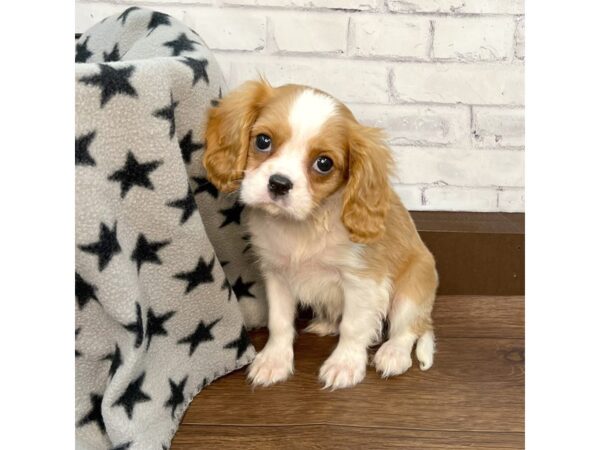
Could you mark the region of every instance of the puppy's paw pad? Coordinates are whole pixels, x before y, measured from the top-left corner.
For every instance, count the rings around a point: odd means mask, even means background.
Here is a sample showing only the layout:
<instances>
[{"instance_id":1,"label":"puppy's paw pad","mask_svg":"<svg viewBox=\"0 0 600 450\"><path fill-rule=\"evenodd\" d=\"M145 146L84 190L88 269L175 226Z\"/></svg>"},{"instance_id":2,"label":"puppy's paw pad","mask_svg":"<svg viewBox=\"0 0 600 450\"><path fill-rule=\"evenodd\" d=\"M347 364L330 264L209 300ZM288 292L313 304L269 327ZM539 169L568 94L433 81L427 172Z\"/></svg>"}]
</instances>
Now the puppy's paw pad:
<instances>
[{"instance_id":1,"label":"puppy's paw pad","mask_svg":"<svg viewBox=\"0 0 600 450\"><path fill-rule=\"evenodd\" d=\"M265 354L262 352L256 356L249 369L248 378L254 386L268 386L272 384L286 380L293 372L293 364L292 359L272 354Z\"/></svg>"},{"instance_id":2,"label":"puppy's paw pad","mask_svg":"<svg viewBox=\"0 0 600 450\"><path fill-rule=\"evenodd\" d=\"M348 360L340 360L329 358L322 366L319 373L319 378L324 384L324 388L331 388L332 390L351 387L356 385L364 379L366 370L366 364L363 362Z\"/></svg>"},{"instance_id":3,"label":"puppy's paw pad","mask_svg":"<svg viewBox=\"0 0 600 450\"><path fill-rule=\"evenodd\" d=\"M377 371L385 378L392 376L403 374L405 372L412 366L412 359L410 353L389 342L385 342L375 354L373 361Z\"/></svg>"},{"instance_id":4,"label":"puppy's paw pad","mask_svg":"<svg viewBox=\"0 0 600 450\"><path fill-rule=\"evenodd\" d=\"M319 319L313 319L309 324L303 331L307 333L312 333L320 336L337 335L338 333L338 326L331 322L325 320Z\"/></svg>"}]
</instances>

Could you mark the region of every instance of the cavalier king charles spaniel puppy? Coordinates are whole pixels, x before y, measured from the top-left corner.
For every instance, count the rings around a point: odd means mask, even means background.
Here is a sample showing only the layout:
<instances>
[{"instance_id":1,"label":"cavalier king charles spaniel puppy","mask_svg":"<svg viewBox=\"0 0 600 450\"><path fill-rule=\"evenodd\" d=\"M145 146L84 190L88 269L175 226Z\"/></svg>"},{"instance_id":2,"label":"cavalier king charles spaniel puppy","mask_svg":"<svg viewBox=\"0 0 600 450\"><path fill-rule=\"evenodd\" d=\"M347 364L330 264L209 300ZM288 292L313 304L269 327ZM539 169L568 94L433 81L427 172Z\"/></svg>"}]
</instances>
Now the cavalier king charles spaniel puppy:
<instances>
[{"instance_id":1,"label":"cavalier king charles spaniel puppy","mask_svg":"<svg viewBox=\"0 0 600 450\"><path fill-rule=\"evenodd\" d=\"M287 379L293 372L294 323L297 303L312 307L315 317L305 330L322 336L339 334L338 346L320 368L319 377L325 387L334 389L354 386L364 378L368 361L368 347L380 342L384 320L388 321L387 339L375 353L372 363L383 377L402 374L412 366L411 352L416 341L416 356L423 371L432 367L435 345L431 314L438 282L434 259L420 238L409 214L390 186L391 154L379 130L359 124L347 106L322 91L301 85L272 86L263 79L247 82L221 100L218 106L210 110L205 132L206 143L203 161L209 180L222 192L239 191L241 201L249 206L248 227L265 281L268 300L269 340L250 366L248 376L254 385L268 385Z\"/></svg>"}]
</instances>

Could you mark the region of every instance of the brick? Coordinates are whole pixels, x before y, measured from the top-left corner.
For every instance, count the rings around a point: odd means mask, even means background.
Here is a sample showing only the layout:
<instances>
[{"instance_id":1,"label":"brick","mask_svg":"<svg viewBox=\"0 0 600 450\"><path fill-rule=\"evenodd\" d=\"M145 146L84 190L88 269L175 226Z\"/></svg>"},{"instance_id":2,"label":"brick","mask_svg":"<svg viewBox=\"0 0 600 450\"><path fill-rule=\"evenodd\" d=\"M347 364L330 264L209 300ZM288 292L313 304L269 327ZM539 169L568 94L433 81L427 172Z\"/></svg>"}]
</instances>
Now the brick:
<instances>
[{"instance_id":1,"label":"brick","mask_svg":"<svg viewBox=\"0 0 600 450\"><path fill-rule=\"evenodd\" d=\"M397 176L401 183L408 184L422 184L441 183L449 185L478 187L487 186L507 186L520 187L524 186L524 152L508 150L484 151L465 149L457 149L422 147L393 147L393 152Z\"/></svg>"},{"instance_id":2,"label":"brick","mask_svg":"<svg viewBox=\"0 0 600 450\"><path fill-rule=\"evenodd\" d=\"M525 212L525 194L523 189L512 189L502 188L498 193L498 207L500 211L507 212Z\"/></svg>"},{"instance_id":3,"label":"brick","mask_svg":"<svg viewBox=\"0 0 600 450\"><path fill-rule=\"evenodd\" d=\"M349 16L342 14L312 13L297 12L292 14L273 14L269 16L272 35L274 44L279 51L290 52L309 52L346 53Z\"/></svg>"},{"instance_id":4,"label":"brick","mask_svg":"<svg viewBox=\"0 0 600 450\"><path fill-rule=\"evenodd\" d=\"M523 148L525 144L524 141L525 136L524 109L520 108L510 109L490 107L473 107L473 142L475 147L480 148L491 147L502 148L510 147Z\"/></svg>"},{"instance_id":5,"label":"brick","mask_svg":"<svg viewBox=\"0 0 600 450\"><path fill-rule=\"evenodd\" d=\"M478 14L524 14L524 5L523 0L387 0L389 10L393 12L400 12L409 13L416 12L439 13Z\"/></svg>"},{"instance_id":6,"label":"brick","mask_svg":"<svg viewBox=\"0 0 600 450\"><path fill-rule=\"evenodd\" d=\"M422 207L422 190L424 186L420 185L408 185L394 184L393 188L400 198L405 207L410 210L420 210Z\"/></svg>"},{"instance_id":7,"label":"brick","mask_svg":"<svg viewBox=\"0 0 600 450\"><path fill-rule=\"evenodd\" d=\"M405 57L425 59L429 57L430 39L430 20L426 18L412 18L404 16L359 15L351 17L351 28L354 35L354 41L352 51L354 55L364 57L387 57L400 58Z\"/></svg>"},{"instance_id":8,"label":"brick","mask_svg":"<svg viewBox=\"0 0 600 450\"><path fill-rule=\"evenodd\" d=\"M514 105L522 105L524 100L523 84L523 64L482 63L478 64L443 63L399 63L393 66L393 85L396 99L403 102L426 102L449 103Z\"/></svg>"},{"instance_id":9,"label":"brick","mask_svg":"<svg viewBox=\"0 0 600 450\"><path fill-rule=\"evenodd\" d=\"M185 23L196 31L211 49L224 50L256 51L264 48L266 39L266 19L263 15L245 11L241 12L228 10L216 10L200 8L193 8L186 12L186 18Z\"/></svg>"},{"instance_id":10,"label":"brick","mask_svg":"<svg viewBox=\"0 0 600 450\"><path fill-rule=\"evenodd\" d=\"M517 20L515 35L515 57L518 59L523 60L525 56L525 21L522 17Z\"/></svg>"},{"instance_id":11,"label":"brick","mask_svg":"<svg viewBox=\"0 0 600 450\"><path fill-rule=\"evenodd\" d=\"M446 145L450 144L469 145L470 139L470 112L468 106L435 106L413 105L353 105L348 105L358 120L363 124L380 128L384 130L389 139L391 145Z\"/></svg>"},{"instance_id":12,"label":"brick","mask_svg":"<svg viewBox=\"0 0 600 450\"><path fill-rule=\"evenodd\" d=\"M468 211L487 212L498 211L497 202L497 191L493 188L469 188L450 186L435 186L423 188L424 203L421 208L423 210L448 211Z\"/></svg>"},{"instance_id":13,"label":"brick","mask_svg":"<svg viewBox=\"0 0 600 450\"><path fill-rule=\"evenodd\" d=\"M515 27L514 20L509 17L447 17L434 19L433 59L456 59L466 61L483 61L504 60L512 58Z\"/></svg>"},{"instance_id":14,"label":"brick","mask_svg":"<svg viewBox=\"0 0 600 450\"><path fill-rule=\"evenodd\" d=\"M317 8L351 10L373 10L377 8L378 0L222 0L223 5L252 6L267 6L276 7L299 8Z\"/></svg>"},{"instance_id":15,"label":"brick","mask_svg":"<svg viewBox=\"0 0 600 450\"><path fill-rule=\"evenodd\" d=\"M319 88L345 102L387 103L389 99L387 83L387 68L380 63L349 61L343 61L320 58L274 57L259 57L246 55L218 54L217 58L221 66L228 75L228 83L231 89L247 80L257 79L261 72L275 86L291 83L304 84ZM231 67L225 69L226 64Z\"/></svg>"}]
</instances>

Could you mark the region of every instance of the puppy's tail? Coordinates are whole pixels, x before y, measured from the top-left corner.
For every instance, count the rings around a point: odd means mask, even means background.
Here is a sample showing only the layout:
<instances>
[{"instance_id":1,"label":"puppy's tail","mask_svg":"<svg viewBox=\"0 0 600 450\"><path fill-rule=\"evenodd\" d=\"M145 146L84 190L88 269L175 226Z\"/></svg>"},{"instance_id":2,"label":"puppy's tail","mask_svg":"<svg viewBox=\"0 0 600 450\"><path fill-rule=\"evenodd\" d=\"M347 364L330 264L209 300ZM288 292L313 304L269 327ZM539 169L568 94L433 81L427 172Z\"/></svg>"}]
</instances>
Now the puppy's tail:
<instances>
[{"instance_id":1,"label":"puppy's tail","mask_svg":"<svg viewBox=\"0 0 600 450\"><path fill-rule=\"evenodd\" d=\"M433 330L428 330L422 335L418 338L416 349L416 356L420 363L420 369L424 371L429 369L433 364L435 349L435 338Z\"/></svg>"}]
</instances>

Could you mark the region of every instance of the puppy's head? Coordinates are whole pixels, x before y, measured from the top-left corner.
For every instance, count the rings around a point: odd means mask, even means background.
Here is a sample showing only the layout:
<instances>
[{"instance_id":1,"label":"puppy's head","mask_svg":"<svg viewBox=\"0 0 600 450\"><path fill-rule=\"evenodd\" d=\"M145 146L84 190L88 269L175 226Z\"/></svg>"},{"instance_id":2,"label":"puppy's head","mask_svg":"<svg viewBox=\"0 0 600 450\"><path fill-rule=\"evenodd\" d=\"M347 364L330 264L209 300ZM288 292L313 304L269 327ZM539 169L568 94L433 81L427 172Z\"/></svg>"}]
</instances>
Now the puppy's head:
<instances>
[{"instance_id":1,"label":"puppy's head","mask_svg":"<svg viewBox=\"0 0 600 450\"><path fill-rule=\"evenodd\" d=\"M275 88L262 80L247 82L224 98L218 106L210 111L206 131L206 146L203 160L209 180L220 190L229 192L240 188L240 198L246 204L263 209L272 215L285 215L297 220L306 220L329 197L342 189L342 220L353 241L365 243L378 239L383 234L385 218L389 205L391 193L388 179L391 157L378 129L359 125L348 108L328 94L305 86L287 85Z\"/></svg>"}]
</instances>

